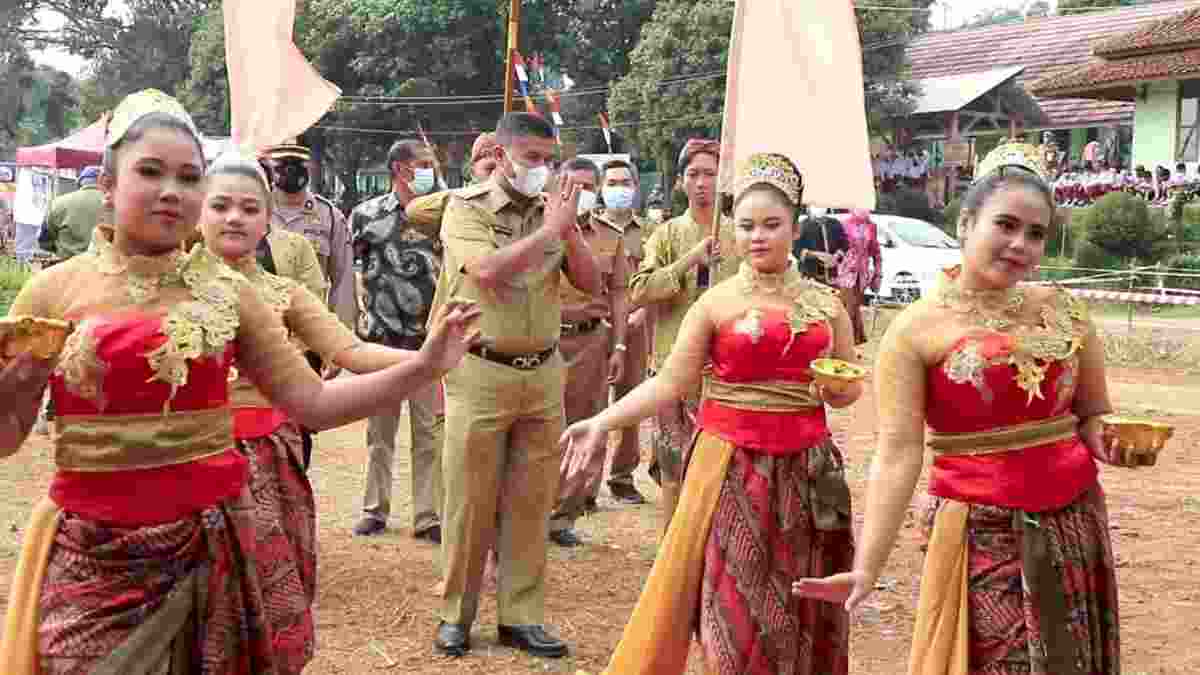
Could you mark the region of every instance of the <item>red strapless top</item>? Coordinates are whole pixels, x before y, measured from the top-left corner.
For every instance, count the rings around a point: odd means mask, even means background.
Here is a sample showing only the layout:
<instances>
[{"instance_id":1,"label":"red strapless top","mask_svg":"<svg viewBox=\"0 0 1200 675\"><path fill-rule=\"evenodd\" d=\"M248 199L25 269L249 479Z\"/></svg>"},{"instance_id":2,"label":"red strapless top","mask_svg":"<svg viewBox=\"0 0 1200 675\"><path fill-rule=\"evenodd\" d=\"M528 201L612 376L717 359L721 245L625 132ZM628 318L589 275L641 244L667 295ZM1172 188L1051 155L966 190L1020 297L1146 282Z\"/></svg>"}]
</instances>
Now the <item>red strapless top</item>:
<instances>
[{"instance_id":1,"label":"red strapless top","mask_svg":"<svg viewBox=\"0 0 1200 675\"><path fill-rule=\"evenodd\" d=\"M932 430L943 433L971 433L1051 419L1070 413L1075 391L1078 357L1049 363L1040 387L1041 398L1030 400L1029 393L1017 385L1017 368L1009 363L1014 337L1000 333L990 333L985 337L968 336L956 343L944 360L929 370L925 420ZM991 454L969 455L939 455L934 458L929 493L960 501L1020 509L1033 512L1063 508L1097 483L1098 469L1089 450L1077 436L1067 440Z\"/></svg>"},{"instance_id":2,"label":"red strapless top","mask_svg":"<svg viewBox=\"0 0 1200 675\"><path fill-rule=\"evenodd\" d=\"M79 330L89 330L95 342L95 360L100 372L98 401L71 391L60 371L52 376L50 385L60 424L71 424L69 417L79 415L112 417L119 424L121 416L143 416L162 414L169 400L171 412L204 411L228 408L228 374L236 351L232 342L220 358L201 358L190 361L187 382L173 394L169 384L156 380L146 355L166 341L159 316L133 312L91 317ZM224 452L179 464L142 469L102 471L57 470L50 487L50 496L60 507L94 520L126 526L139 526L174 521L237 495L247 479L247 461L231 447Z\"/></svg>"},{"instance_id":3,"label":"red strapless top","mask_svg":"<svg viewBox=\"0 0 1200 675\"><path fill-rule=\"evenodd\" d=\"M806 324L804 332L793 335L788 312L775 309L751 309L742 317L719 326L711 349L712 377L727 383L793 382L803 384L811 381L809 366L812 361L827 355L831 344L831 333L826 323L820 322ZM824 407L800 408L793 411L746 410L706 399L700 409L700 426L706 431L739 447L776 455L794 454L805 451L829 435Z\"/></svg>"}]
</instances>

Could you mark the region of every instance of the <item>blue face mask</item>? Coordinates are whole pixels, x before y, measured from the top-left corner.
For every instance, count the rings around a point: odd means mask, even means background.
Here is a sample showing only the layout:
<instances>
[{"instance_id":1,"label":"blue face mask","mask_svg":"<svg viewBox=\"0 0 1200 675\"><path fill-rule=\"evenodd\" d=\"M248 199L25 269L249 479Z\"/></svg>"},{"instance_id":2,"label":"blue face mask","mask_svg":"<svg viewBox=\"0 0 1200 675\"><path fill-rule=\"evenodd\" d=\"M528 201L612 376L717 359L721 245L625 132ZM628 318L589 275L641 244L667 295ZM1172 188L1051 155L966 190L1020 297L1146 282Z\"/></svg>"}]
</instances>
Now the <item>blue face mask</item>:
<instances>
[{"instance_id":1,"label":"blue face mask","mask_svg":"<svg viewBox=\"0 0 1200 675\"><path fill-rule=\"evenodd\" d=\"M602 192L604 204L606 208L615 209L629 209L633 208L635 193L634 189L627 187L605 187Z\"/></svg>"},{"instance_id":2,"label":"blue face mask","mask_svg":"<svg viewBox=\"0 0 1200 675\"><path fill-rule=\"evenodd\" d=\"M414 179L409 183L409 187L415 195L423 195L429 193L435 185L435 177L433 168L416 168L414 171Z\"/></svg>"}]
</instances>

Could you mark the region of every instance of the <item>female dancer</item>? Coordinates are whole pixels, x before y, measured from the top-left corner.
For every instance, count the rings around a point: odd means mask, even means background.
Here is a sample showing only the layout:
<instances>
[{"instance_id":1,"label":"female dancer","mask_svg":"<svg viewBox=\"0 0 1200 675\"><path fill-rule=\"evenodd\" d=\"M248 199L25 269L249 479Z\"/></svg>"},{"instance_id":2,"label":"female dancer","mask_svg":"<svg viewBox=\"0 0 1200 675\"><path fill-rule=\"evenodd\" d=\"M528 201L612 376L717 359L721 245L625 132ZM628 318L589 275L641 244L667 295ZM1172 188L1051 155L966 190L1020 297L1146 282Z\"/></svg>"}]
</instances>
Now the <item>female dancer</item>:
<instances>
[{"instance_id":1,"label":"female dancer","mask_svg":"<svg viewBox=\"0 0 1200 675\"><path fill-rule=\"evenodd\" d=\"M796 585L800 595L844 603L850 611L870 594L892 548L921 470L926 442L934 455L925 523L930 532L909 673L964 675L1116 675L1119 671L1117 592L1105 505L1094 458L1110 461L1101 441L1100 415L1111 411L1105 379L1103 346L1082 305L1061 289L1017 285L1040 263L1054 216L1053 194L1034 146L1013 143L996 148L980 166L979 177L966 196L958 228L964 244L962 266L945 271L937 291L908 308L892 323L882 342L876 376L879 411L879 447L873 463L861 547L852 572Z\"/></svg>"},{"instance_id":2,"label":"female dancer","mask_svg":"<svg viewBox=\"0 0 1200 675\"><path fill-rule=\"evenodd\" d=\"M300 428L267 400L246 374L239 374L229 393L234 414L233 434L239 451L249 460L249 485L256 504L257 567L263 580L262 590L267 616L273 628L277 673L300 673L312 656L314 641L312 606L315 595L316 555L316 516L312 489L304 469L304 449ZM231 154L218 158L209 169L199 227L207 249L243 275L260 294L266 304L304 348L319 353L324 363L356 373L373 372L412 359L417 353L361 342L315 295L295 281L265 272L254 255L270 225L270 183L256 160Z\"/></svg>"},{"instance_id":3,"label":"female dancer","mask_svg":"<svg viewBox=\"0 0 1200 675\"><path fill-rule=\"evenodd\" d=\"M289 416L315 428L329 428L394 407L397 399L425 386L457 363L474 340L469 331L478 310L457 305L442 313L418 356L380 373L324 384L287 338L285 329L246 280L200 246L184 254L179 245L195 228L202 204L204 161L198 136L188 115L174 99L152 90L129 96L116 109L109 127L103 188L116 216L112 230L98 229L90 252L34 276L15 301L10 314L72 320L77 325L56 365L20 358L0 372L0 400L16 403L0 421L0 457L15 453L29 432L40 393L48 382L58 410L54 476L48 499L36 506L14 578L0 652L0 672L22 674L274 673L279 668L262 590L252 498L247 488L247 460L235 450L227 384L233 362Z\"/></svg>"},{"instance_id":4,"label":"female dancer","mask_svg":"<svg viewBox=\"0 0 1200 675\"><path fill-rule=\"evenodd\" d=\"M789 158L775 154L758 154L738 169L735 186L735 248L742 260L737 274L706 292L689 311L663 370L601 414L570 426L563 436L568 474L575 477L603 449L606 432L629 427L699 387L707 362L713 370L705 383L698 434L690 453L681 498L646 585L609 667L609 673L671 675L685 670L691 631L697 626L709 673L727 675L786 673L813 674L848 673L848 617L842 608L792 597L791 584L817 570L849 570L853 554L849 493L841 455L829 436L824 406L846 407L862 394L857 384L843 396L812 386L810 362L822 356L854 360L851 326L838 298L828 288L804 278L789 258L802 191L802 178Z\"/></svg>"},{"instance_id":5,"label":"female dancer","mask_svg":"<svg viewBox=\"0 0 1200 675\"><path fill-rule=\"evenodd\" d=\"M882 260L876 225L870 219L870 212L864 209L855 209L843 225L849 246L838 265L835 285L841 289L841 296L853 325L855 344L864 344L867 340L862 314L862 309L866 288L878 291L882 276Z\"/></svg>"}]
</instances>

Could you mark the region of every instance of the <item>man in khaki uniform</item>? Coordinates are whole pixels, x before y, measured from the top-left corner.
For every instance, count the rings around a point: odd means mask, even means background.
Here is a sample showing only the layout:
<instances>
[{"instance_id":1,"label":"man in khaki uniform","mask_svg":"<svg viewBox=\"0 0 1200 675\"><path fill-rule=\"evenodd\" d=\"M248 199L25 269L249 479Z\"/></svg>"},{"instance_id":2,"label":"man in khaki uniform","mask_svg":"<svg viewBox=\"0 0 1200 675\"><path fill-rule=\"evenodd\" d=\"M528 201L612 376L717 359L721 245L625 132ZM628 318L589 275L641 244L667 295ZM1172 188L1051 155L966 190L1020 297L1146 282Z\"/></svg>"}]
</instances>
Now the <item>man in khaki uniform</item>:
<instances>
[{"instance_id":1,"label":"man in khaki uniform","mask_svg":"<svg viewBox=\"0 0 1200 675\"><path fill-rule=\"evenodd\" d=\"M500 643L540 656L562 657L568 647L543 629L547 518L557 494L561 453L557 443L563 429L564 362L558 350L561 325L560 284L564 267L567 279L581 291L596 295L602 286L598 268L576 223L579 190L570 185L543 198L555 148L553 129L540 116L510 112L501 119L496 132L498 167L490 180L452 195L442 220L444 262L432 310L456 296L478 301L486 346L473 348L463 362L445 377L446 436L443 457L444 504L443 521L444 601L434 646L447 655L460 656L470 649L470 627L475 619L487 551L494 540L499 557L498 610Z\"/></svg>"},{"instance_id":2,"label":"man in khaki uniform","mask_svg":"<svg viewBox=\"0 0 1200 675\"><path fill-rule=\"evenodd\" d=\"M644 257L643 239L648 234L643 224L634 214L639 186L638 172L632 164L620 159L608 161L602 168L603 182L601 193L604 208L593 216L602 223L623 231L627 268L631 273L639 268ZM620 377L614 382L614 398L618 399L626 395L645 380L648 361L652 320L650 308L640 307L628 313L623 366ZM622 430L619 444L613 452L607 484L612 497L619 503L635 505L647 503L644 496L636 489L633 474L641 461L639 428L635 426ZM594 490L590 500L594 506L596 494Z\"/></svg>"},{"instance_id":3,"label":"man in khaki uniform","mask_svg":"<svg viewBox=\"0 0 1200 675\"><path fill-rule=\"evenodd\" d=\"M635 307L648 306L654 310L654 342L652 368L656 371L662 367L677 337L684 315L703 291L698 282L699 266L719 261L710 271L712 284L730 275L735 268L732 256L722 259L717 257L721 249L732 251L732 227L721 227L722 241L716 243L710 233L709 224L716 215L718 206L716 190L719 150L718 141L692 140L686 144L679 158L679 170L690 207L684 214L656 227L645 244L645 257L630 281L630 299ZM694 434L699 395L698 390L693 396L660 411L655 418L655 428L652 438L654 457L650 472L663 489L660 509L664 533L674 512L680 493L684 456Z\"/></svg>"},{"instance_id":4,"label":"man in khaki uniform","mask_svg":"<svg viewBox=\"0 0 1200 675\"><path fill-rule=\"evenodd\" d=\"M326 298L328 285L325 279L316 253L310 241L302 235L282 228L271 228L260 242L257 252L257 258L261 266L270 273L297 281L318 298Z\"/></svg>"},{"instance_id":5,"label":"man in khaki uniform","mask_svg":"<svg viewBox=\"0 0 1200 675\"><path fill-rule=\"evenodd\" d=\"M274 187L273 194L275 202L272 210L271 227L284 229L301 234L308 238L316 252L329 289L326 297L330 309L352 330L356 325L358 317L352 264L353 260L349 227L345 217L333 203L309 190L311 152L305 147L292 142L266 149L264 156L270 167Z\"/></svg>"},{"instance_id":6,"label":"man in khaki uniform","mask_svg":"<svg viewBox=\"0 0 1200 675\"><path fill-rule=\"evenodd\" d=\"M594 163L584 158L576 158L565 163L560 175L560 183L574 183L582 188L579 210L580 230L597 261L604 281L601 295L581 293L568 282L562 283L562 332L560 348L567 365L567 375L564 400L567 425L597 415L608 402L608 385L620 380L625 364L625 339L627 316L626 292L628 273L623 231L603 218L603 211L598 209L594 218L589 208L595 200L600 174ZM583 543L574 532L574 524L590 500L593 504L600 483L597 479L593 484L578 483L560 485L558 504L551 518L549 539L560 546L573 547ZM598 477L603 470L601 465L593 473Z\"/></svg>"}]
</instances>

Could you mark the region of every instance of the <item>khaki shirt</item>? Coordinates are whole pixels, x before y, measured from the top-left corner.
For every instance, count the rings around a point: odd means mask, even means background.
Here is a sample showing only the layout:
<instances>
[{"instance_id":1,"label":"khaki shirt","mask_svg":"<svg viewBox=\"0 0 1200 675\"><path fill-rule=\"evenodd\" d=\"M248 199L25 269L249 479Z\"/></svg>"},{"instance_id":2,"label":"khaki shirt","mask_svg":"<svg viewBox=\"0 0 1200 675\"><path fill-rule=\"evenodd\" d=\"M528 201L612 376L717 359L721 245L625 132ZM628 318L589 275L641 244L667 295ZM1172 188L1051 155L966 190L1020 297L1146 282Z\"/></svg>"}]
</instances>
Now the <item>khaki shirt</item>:
<instances>
[{"instance_id":1,"label":"khaki shirt","mask_svg":"<svg viewBox=\"0 0 1200 675\"><path fill-rule=\"evenodd\" d=\"M326 298L328 289L317 255L310 241L302 235L280 228L272 228L266 238L270 249L276 275L296 281L318 298Z\"/></svg>"},{"instance_id":2,"label":"khaki shirt","mask_svg":"<svg viewBox=\"0 0 1200 675\"><path fill-rule=\"evenodd\" d=\"M628 261L624 247L624 232L617 226L602 218L602 214L592 213L580 227L581 233L596 261L602 278L603 296L610 296L617 291L624 291L628 281ZM606 302L611 313L611 300L589 295L575 288L569 281L564 271L560 295L563 305L568 307L585 306L597 301Z\"/></svg>"},{"instance_id":3,"label":"khaki shirt","mask_svg":"<svg viewBox=\"0 0 1200 675\"><path fill-rule=\"evenodd\" d=\"M348 326L353 327L357 322L357 304L352 265L352 254L349 227L343 214L327 199L310 193L300 208L276 205L273 210L271 224L273 228L281 228L304 235L311 243L316 253L329 288L327 299L329 307Z\"/></svg>"},{"instance_id":4,"label":"khaki shirt","mask_svg":"<svg viewBox=\"0 0 1200 675\"><path fill-rule=\"evenodd\" d=\"M703 291L697 285L698 266L686 268L681 259L708 234L708 228L695 222L689 210L682 215L656 227L645 242L643 258L639 267L630 280L630 301L632 307L653 306L655 321L653 368L661 368L675 341L684 316ZM723 220L720 228L722 257L719 269L710 271L710 288L731 275L736 269L737 262L734 254L732 224Z\"/></svg>"},{"instance_id":5,"label":"khaki shirt","mask_svg":"<svg viewBox=\"0 0 1200 675\"><path fill-rule=\"evenodd\" d=\"M93 230L100 220L103 210L103 193L97 186L88 185L68 194L55 198L51 204L42 230L39 236L39 246L48 252L56 254L60 259L66 259L82 253L87 250L92 239Z\"/></svg>"},{"instance_id":6,"label":"khaki shirt","mask_svg":"<svg viewBox=\"0 0 1200 675\"><path fill-rule=\"evenodd\" d=\"M498 171L489 181L452 193L443 216L441 235L444 246L444 261L434 300L432 316L436 316L441 306L451 297L475 300L483 311L479 325L491 348L506 355L530 354L550 349L559 340L561 324L560 287L565 260L565 243L556 239L545 245L544 259L514 278L506 280L494 291L479 287L466 272L467 268L497 250L535 232L543 224L544 200L540 197L528 199L513 190L504 176Z\"/></svg>"}]
</instances>

